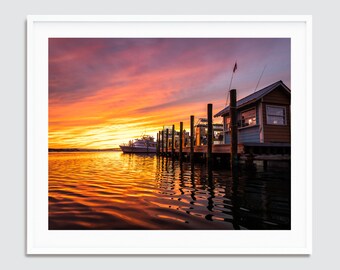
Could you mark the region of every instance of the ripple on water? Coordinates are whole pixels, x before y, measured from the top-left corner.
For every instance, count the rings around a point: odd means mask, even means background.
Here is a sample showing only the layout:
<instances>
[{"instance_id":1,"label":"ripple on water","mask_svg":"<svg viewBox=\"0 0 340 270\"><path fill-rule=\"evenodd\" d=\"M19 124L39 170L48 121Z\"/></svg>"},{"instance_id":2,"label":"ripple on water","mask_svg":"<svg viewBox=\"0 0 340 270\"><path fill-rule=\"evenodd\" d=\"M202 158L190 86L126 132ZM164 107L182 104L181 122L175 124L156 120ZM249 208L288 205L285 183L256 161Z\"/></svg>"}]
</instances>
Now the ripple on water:
<instances>
[{"instance_id":1,"label":"ripple on water","mask_svg":"<svg viewBox=\"0 0 340 270\"><path fill-rule=\"evenodd\" d=\"M204 165L196 164L192 169L191 164L168 161L164 158L158 158L154 155L129 155L118 152L91 152L87 153L49 153L49 229L110 229L262 229L290 229L290 177L284 174L272 174L268 172L261 172L251 175L241 174L236 183L228 171L218 170L208 174Z\"/></svg>"}]
</instances>

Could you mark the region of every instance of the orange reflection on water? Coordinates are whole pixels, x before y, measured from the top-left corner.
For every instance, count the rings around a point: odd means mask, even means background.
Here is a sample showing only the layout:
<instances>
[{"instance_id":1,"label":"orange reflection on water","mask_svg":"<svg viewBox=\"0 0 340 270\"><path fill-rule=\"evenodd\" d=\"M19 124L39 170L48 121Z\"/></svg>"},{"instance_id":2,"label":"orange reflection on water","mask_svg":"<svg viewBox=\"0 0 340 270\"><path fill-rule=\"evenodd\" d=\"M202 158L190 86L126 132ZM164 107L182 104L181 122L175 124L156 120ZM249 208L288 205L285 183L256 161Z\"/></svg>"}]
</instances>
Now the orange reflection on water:
<instances>
[{"instance_id":1,"label":"orange reflection on water","mask_svg":"<svg viewBox=\"0 0 340 270\"><path fill-rule=\"evenodd\" d=\"M129 223L135 226L146 226L144 219L137 218L144 212L143 202L143 198L152 197L153 189L154 169L156 165L156 161L153 156L148 156L140 157L137 162L132 156L124 155L120 152L95 152L81 153L71 152L69 153L49 153L49 191L50 207L49 212L51 220L57 220L59 215L60 220L57 225L51 225L51 227L60 226L63 219L68 219L67 224L71 221L74 227L84 227L83 219L92 221L94 226L97 220L107 220L104 228L112 226L116 226L118 222L129 227ZM88 229L92 226L84 226Z\"/></svg>"},{"instance_id":2,"label":"orange reflection on water","mask_svg":"<svg viewBox=\"0 0 340 270\"><path fill-rule=\"evenodd\" d=\"M244 204L237 202L240 207L236 209L233 205L235 196L231 191L232 182L228 171L222 171L207 175L203 165L198 165L194 167L164 158L159 158L152 154L148 155L124 154L120 152L50 152L49 157L49 229L167 229L233 229L236 223L239 229L241 220L234 218L234 213L239 211L254 216L249 208L252 204L259 208L258 200L265 200L260 206L270 205L267 191L267 182L260 181L257 189L253 192L257 182L251 181L249 197L244 186L243 195L245 197ZM287 225L278 224L289 217L289 210L285 215L281 216L276 220L267 221L264 226L270 226L287 229ZM273 181L275 188L275 192L285 192L289 193L289 189L276 189L277 182ZM268 216L267 209L263 209L258 219ZM276 200L280 199L280 194L272 197ZM280 206L282 211L284 203L285 197ZM239 212L235 217L240 217Z\"/></svg>"}]
</instances>

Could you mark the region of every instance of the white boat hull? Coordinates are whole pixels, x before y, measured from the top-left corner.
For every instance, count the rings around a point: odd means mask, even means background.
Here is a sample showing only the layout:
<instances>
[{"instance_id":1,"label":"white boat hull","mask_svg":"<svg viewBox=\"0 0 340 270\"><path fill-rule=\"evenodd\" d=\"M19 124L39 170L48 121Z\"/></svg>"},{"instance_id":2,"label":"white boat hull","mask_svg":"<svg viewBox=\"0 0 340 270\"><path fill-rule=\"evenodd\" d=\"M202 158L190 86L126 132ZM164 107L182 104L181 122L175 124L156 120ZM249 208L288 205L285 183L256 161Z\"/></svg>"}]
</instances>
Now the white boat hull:
<instances>
[{"instance_id":1,"label":"white boat hull","mask_svg":"<svg viewBox=\"0 0 340 270\"><path fill-rule=\"evenodd\" d=\"M156 147L141 147L127 146L123 146L121 145L120 147L123 152L126 153L156 153Z\"/></svg>"}]
</instances>

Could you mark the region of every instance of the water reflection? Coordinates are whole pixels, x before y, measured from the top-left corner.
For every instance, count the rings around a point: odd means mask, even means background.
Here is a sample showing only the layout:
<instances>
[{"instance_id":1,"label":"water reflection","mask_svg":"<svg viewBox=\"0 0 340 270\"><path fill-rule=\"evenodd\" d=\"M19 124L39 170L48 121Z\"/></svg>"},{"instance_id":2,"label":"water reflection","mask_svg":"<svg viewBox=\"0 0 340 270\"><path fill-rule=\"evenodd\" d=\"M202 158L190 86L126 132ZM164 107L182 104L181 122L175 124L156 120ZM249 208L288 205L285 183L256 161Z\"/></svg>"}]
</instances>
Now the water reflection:
<instances>
[{"instance_id":1,"label":"water reflection","mask_svg":"<svg viewBox=\"0 0 340 270\"><path fill-rule=\"evenodd\" d=\"M231 194L232 214L233 217L232 222L233 226L235 230L239 230L241 228L240 225L240 201L238 193L239 182L238 171L236 170L232 170L232 176L231 174L232 183Z\"/></svg>"},{"instance_id":2,"label":"water reflection","mask_svg":"<svg viewBox=\"0 0 340 270\"><path fill-rule=\"evenodd\" d=\"M153 155L122 154L118 152L96 153L49 153L49 229L214 229L233 229L290 229L290 175L281 171L258 170L250 173L246 171L232 172L222 169L214 170L205 164L193 164Z\"/></svg>"}]
</instances>

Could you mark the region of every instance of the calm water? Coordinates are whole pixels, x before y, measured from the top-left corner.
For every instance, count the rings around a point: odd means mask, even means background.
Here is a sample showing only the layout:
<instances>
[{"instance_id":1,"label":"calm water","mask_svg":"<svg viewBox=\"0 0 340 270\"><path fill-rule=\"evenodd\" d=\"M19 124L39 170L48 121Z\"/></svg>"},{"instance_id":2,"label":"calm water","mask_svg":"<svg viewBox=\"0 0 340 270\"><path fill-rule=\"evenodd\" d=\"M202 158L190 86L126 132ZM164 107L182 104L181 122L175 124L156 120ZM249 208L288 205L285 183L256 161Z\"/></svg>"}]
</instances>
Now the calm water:
<instances>
[{"instance_id":1,"label":"calm water","mask_svg":"<svg viewBox=\"0 0 340 270\"><path fill-rule=\"evenodd\" d=\"M237 178L231 176L230 171L219 169L208 172L203 164L199 164L181 163L153 155L124 154L120 152L84 152L82 153L49 153L49 229L193 229L290 229L290 177L289 170L280 169L264 171L260 168L255 172L240 172Z\"/></svg>"}]
</instances>

